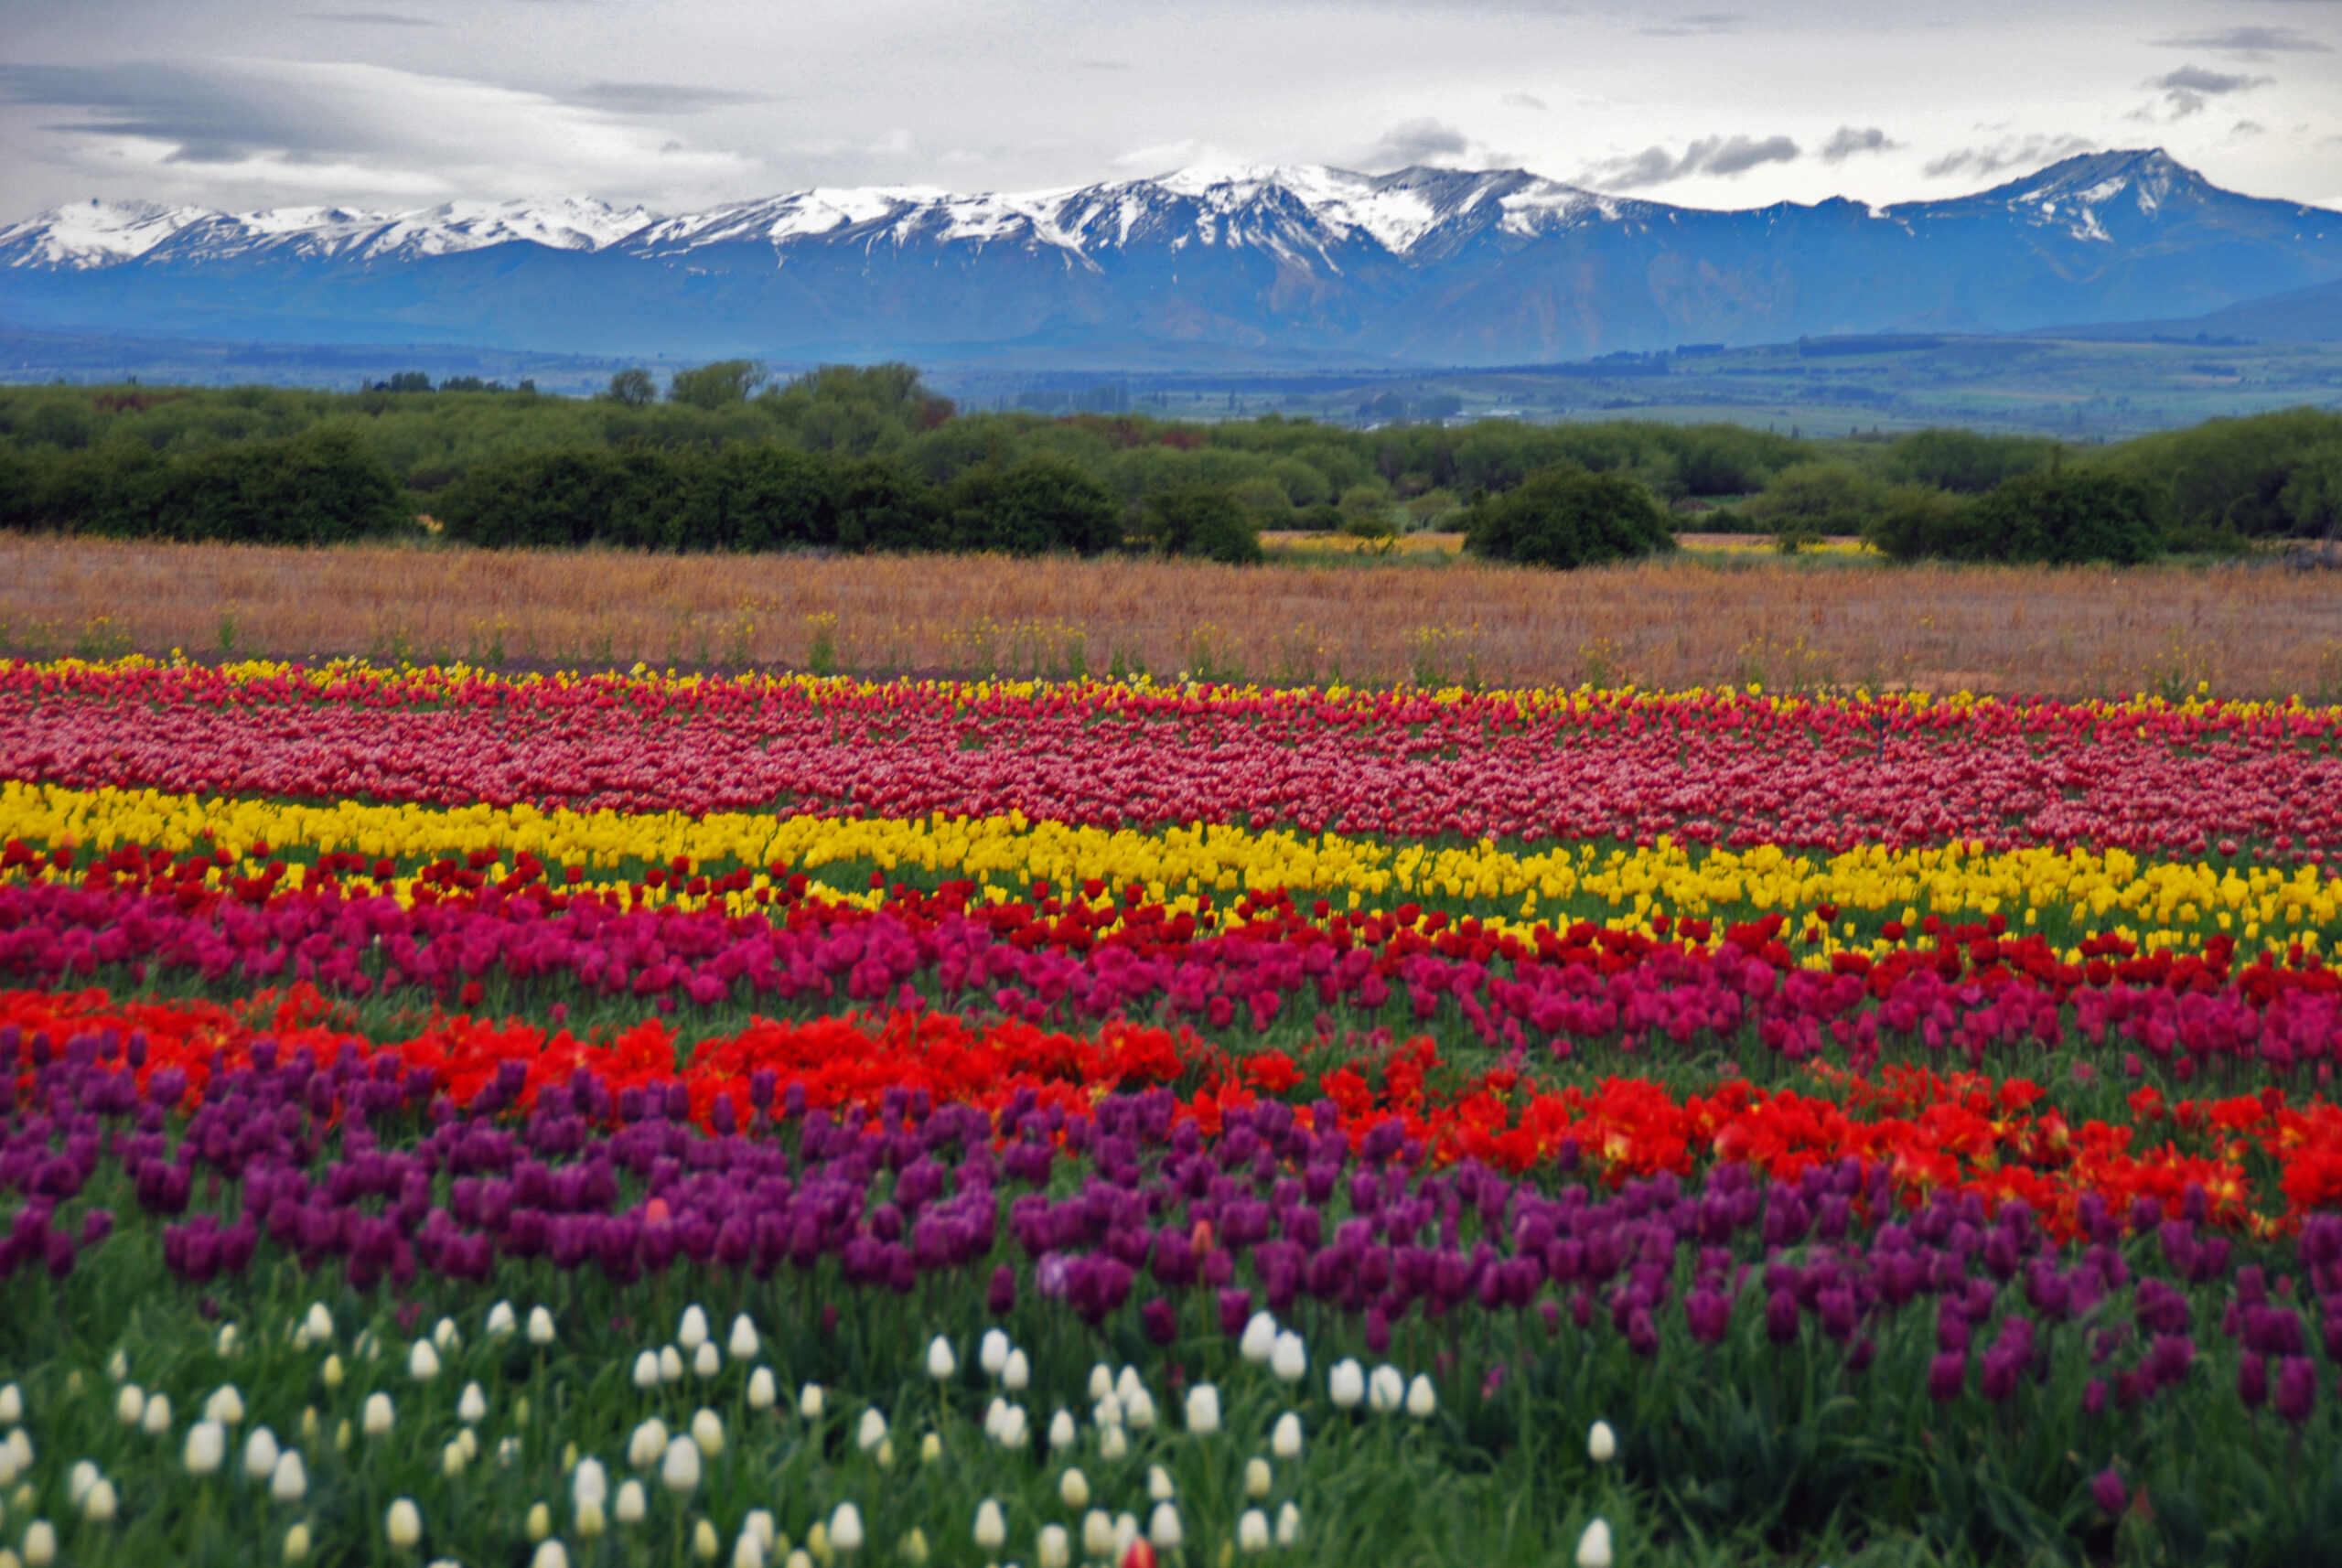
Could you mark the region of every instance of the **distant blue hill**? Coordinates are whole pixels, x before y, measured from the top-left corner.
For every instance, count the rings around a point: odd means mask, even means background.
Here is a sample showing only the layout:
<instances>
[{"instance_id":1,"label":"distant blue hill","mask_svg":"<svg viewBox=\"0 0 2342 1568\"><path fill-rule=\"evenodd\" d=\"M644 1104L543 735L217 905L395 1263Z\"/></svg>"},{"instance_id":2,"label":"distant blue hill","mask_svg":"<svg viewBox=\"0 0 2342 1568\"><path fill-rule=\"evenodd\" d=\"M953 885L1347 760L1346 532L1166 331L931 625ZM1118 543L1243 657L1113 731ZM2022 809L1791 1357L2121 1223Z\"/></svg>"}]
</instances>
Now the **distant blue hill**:
<instances>
[{"instance_id":1,"label":"distant blue hill","mask_svg":"<svg viewBox=\"0 0 2342 1568\"><path fill-rule=\"evenodd\" d=\"M2084 328L2204 317L2342 280L2342 212L2226 192L2157 150L2089 154L1973 196L1874 209L1846 199L1718 212L1601 195L1515 170L1410 169L1375 177L1314 166L1201 170L1054 192L961 197L894 189L819 190L666 219L585 200L457 205L406 214L316 209L240 215L136 204L71 206L0 231L0 318L22 327L296 344L429 343L586 356L757 354L783 360L910 358L929 362L1184 366L1522 365L1697 343L1741 345L1857 334Z\"/></svg>"}]
</instances>

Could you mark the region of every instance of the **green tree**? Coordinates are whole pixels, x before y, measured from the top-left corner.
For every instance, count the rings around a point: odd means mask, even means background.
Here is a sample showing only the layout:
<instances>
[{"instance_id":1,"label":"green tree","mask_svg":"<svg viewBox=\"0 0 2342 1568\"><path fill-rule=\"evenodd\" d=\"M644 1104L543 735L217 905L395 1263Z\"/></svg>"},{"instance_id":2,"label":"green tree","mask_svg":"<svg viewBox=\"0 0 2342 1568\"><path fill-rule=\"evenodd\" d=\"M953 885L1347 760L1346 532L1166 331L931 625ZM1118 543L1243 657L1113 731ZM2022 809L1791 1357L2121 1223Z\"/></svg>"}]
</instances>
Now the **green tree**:
<instances>
[{"instance_id":1,"label":"green tree","mask_svg":"<svg viewBox=\"0 0 2342 1568\"><path fill-rule=\"evenodd\" d=\"M951 547L965 551L994 551L1013 554L1035 554L1063 549L1090 555L1120 542L1122 510L1104 489L1063 458L1038 456L1006 467L987 466L966 472L952 487L949 502Z\"/></svg>"},{"instance_id":2,"label":"green tree","mask_svg":"<svg viewBox=\"0 0 2342 1568\"><path fill-rule=\"evenodd\" d=\"M1675 548L1666 518L1643 483L1617 473L1593 473L1579 467L1557 465L1531 474L1519 487L1499 496L1480 498L1467 516L1466 548L1493 559L1566 568L1638 557Z\"/></svg>"},{"instance_id":3,"label":"green tree","mask_svg":"<svg viewBox=\"0 0 2342 1568\"><path fill-rule=\"evenodd\" d=\"M1896 437L1889 447L1885 467L1891 479L1963 493L1982 494L2006 480L2054 466L2061 451L2060 444L2049 438L1988 435L1964 429L1931 427Z\"/></svg>"},{"instance_id":4,"label":"green tree","mask_svg":"<svg viewBox=\"0 0 2342 1568\"><path fill-rule=\"evenodd\" d=\"M608 400L628 407L646 407L657 400L656 384L649 371L635 366L614 373L603 396Z\"/></svg>"},{"instance_id":5,"label":"green tree","mask_svg":"<svg viewBox=\"0 0 2342 1568\"><path fill-rule=\"evenodd\" d=\"M2116 474L2065 467L2020 477L1998 486L1977 504L1976 542L1993 559L2055 563L2108 562L2129 564L2152 559L2162 551L2162 539L2142 486Z\"/></svg>"},{"instance_id":6,"label":"green tree","mask_svg":"<svg viewBox=\"0 0 2342 1568\"><path fill-rule=\"evenodd\" d=\"M1899 485L1885 490L1865 528L1865 535L1883 553L1900 562L1925 558L1977 559L1982 550L1976 534L1976 506L1973 499L1924 485Z\"/></svg>"},{"instance_id":7,"label":"green tree","mask_svg":"<svg viewBox=\"0 0 2342 1568\"><path fill-rule=\"evenodd\" d=\"M1789 465L1777 472L1756 498L1741 509L1741 514L1789 538L1810 538L1861 532L1879 503L1882 487L1866 474L1844 462L1806 461Z\"/></svg>"},{"instance_id":8,"label":"green tree","mask_svg":"<svg viewBox=\"0 0 2342 1568\"><path fill-rule=\"evenodd\" d=\"M1262 557L1257 531L1242 504L1226 489L1194 486L1161 490L1147 498L1144 507L1144 533L1166 555L1189 555L1232 564L1258 563Z\"/></svg>"},{"instance_id":9,"label":"green tree","mask_svg":"<svg viewBox=\"0 0 2342 1568\"><path fill-rule=\"evenodd\" d=\"M754 361L743 359L718 361L673 373L668 394L669 401L714 412L746 401L750 392L768 380L768 373Z\"/></svg>"}]
</instances>

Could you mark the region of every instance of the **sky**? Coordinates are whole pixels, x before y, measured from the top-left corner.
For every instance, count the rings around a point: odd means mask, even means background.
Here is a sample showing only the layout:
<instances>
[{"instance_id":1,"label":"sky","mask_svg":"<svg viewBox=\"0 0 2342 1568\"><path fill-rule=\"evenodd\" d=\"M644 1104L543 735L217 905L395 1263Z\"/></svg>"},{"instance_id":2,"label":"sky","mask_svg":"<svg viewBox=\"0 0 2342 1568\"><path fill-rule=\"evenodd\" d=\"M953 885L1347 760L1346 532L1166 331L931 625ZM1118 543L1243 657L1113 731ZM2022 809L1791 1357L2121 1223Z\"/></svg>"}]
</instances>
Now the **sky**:
<instances>
[{"instance_id":1,"label":"sky","mask_svg":"<svg viewBox=\"0 0 2342 1568\"><path fill-rule=\"evenodd\" d=\"M1689 0L1688 5L1547 5L1522 0L0 0L0 223L94 196L244 209L304 203L414 209L451 199L584 195L671 213L818 186L898 185L967 191L1043 189L1217 165L1316 163L1378 172L1413 164L1525 167L1557 179L1692 206L1737 208L1845 194L1878 205L1980 189L2081 149L2159 145L2229 188L2342 208L2342 0Z\"/></svg>"}]
</instances>

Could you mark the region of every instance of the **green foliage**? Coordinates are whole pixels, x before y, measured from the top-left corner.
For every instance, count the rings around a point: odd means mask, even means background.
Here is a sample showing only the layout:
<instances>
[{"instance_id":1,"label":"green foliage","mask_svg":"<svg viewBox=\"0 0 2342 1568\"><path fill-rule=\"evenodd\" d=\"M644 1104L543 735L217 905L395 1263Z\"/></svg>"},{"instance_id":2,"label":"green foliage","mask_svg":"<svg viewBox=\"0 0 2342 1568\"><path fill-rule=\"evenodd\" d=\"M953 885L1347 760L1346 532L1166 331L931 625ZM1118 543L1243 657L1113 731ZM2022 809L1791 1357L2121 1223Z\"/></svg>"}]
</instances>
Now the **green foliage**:
<instances>
[{"instance_id":1,"label":"green foliage","mask_svg":"<svg viewBox=\"0 0 2342 1568\"><path fill-rule=\"evenodd\" d=\"M655 382L648 371L636 366L614 373L604 396L609 400L628 407L644 407L656 401L657 393Z\"/></svg>"},{"instance_id":2,"label":"green foliage","mask_svg":"<svg viewBox=\"0 0 2342 1568\"><path fill-rule=\"evenodd\" d=\"M671 377L668 396L670 401L712 411L745 402L750 392L768 380L768 373L752 360L736 359L724 360L677 372Z\"/></svg>"},{"instance_id":3,"label":"green foliage","mask_svg":"<svg viewBox=\"0 0 2342 1568\"><path fill-rule=\"evenodd\" d=\"M1196 486L1163 491L1147 499L1144 515L1144 535L1167 555L1192 555L1230 564L1256 563L1262 558L1257 532L1244 507L1226 490Z\"/></svg>"},{"instance_id":4,"label":"green foliage","mask_svg":"<svg viewBox=\"0 0 2342 1568\"><path fill-rule=\"evenodd\" d=\"M1774 475L1762 492L1742 510L1744 515L1789 538L1815 538L1860 532L1876 510L1881 497L1881 486L1863 471L1842 461L1808 461L1790 465Z\"/></svg>"},{"instance_id":5,"label":"green foliage","mask_svg":"<svg viewBox=\"0 0 2342 1568\"><path fill-rule=\"evenodd\" d=\"M1978 548L1973 539L1976 506L1971 498L1923 485L1907 484L1886 489L1864 529L1865 537L1885 554L1899 562L1927 558L1977 559Z\"/></svg>"},{"instance_id":6,"label":"green foliage","mask_svg":"<svg viewBox=\"0 0 2342 1568\"><path fill-rule=\"evenodd\" d=\"M45 465L18 454L0 475L0 505L8 526L134 538L317 544L377 535L410 527L414 514L392 472L346 427L337 424L285 438L262 439L169 457L138 446L117 443L72 451Z\"/></svg>"},{"instance_id":7,"label":"green foliage","mask_svg":"<svg viewBox=\"0 0 2342 1568\"><path fill-rule=\"evenodd\" d=\"M2333 525L2335 482L2330 477L2342 469L2342 413L2301 408L2243 418L2214 420L2193 427L2139 437L2109 453L2102 466L2141 485L2150 500L2156 521L2165 528L2225 530L2252 537L2321 533Z\"/></svg>"},{"instance_id":8,"label":"green foliage","mask_svg":"<svg viewBox=\"0 0 2342 1568\"><path fill-rule=\"evenodd\" d=\"M988 466L969 471L952 486L949 502L951 547L965 551L992 551L1028 556L1062 549L1090 555L1120 542L1121 509L1104 489L1068 461L1051 456L1037 456L1005 467Z\"/></svg>"},{"instance_id":9,"label":"green foliage","mask_svg":"<svg viewBox=\"0 0 2342 1568\"><path fill-rule=\"evenodd\" d=\"M2060 444L2049 438L1988 435L1955 428L1927 428L1896 437L1890 446L1885 466L1886 477L1896 482L1979 495L2007 480L2055 465L2061 451Z\"/></svg>"},{"instance_id":10,"label":"green foliage","mask_svg":"<svg viewBox=\"0 0 2342 1568\"><path fill-rule=\"evenodd\" d=\"M1519 487L1501 496L1483 499L1469 513L1466 547L1477 553L1501 560L1566 568L1641 556L1675 548L1665 517L1643 485L1622 475L1595 473L1558 465L1531 475Z\"/></svg>"},{"instance_id":11,"label":"green foliage","mask_svg":"<svg viewBox=\"0 0 2342 1568\"><path fill-rule=\"evenodd\" d=\"M2153 558L2162 548L2161 532L2151 517L2148 499L2141 486L2121 476L2077 469L2062 469L2028 475L2003 483L1976 504L1974 534L1986 559L2066 564L2087 562L2133 564Z\"/></svg>"}]
</instances>

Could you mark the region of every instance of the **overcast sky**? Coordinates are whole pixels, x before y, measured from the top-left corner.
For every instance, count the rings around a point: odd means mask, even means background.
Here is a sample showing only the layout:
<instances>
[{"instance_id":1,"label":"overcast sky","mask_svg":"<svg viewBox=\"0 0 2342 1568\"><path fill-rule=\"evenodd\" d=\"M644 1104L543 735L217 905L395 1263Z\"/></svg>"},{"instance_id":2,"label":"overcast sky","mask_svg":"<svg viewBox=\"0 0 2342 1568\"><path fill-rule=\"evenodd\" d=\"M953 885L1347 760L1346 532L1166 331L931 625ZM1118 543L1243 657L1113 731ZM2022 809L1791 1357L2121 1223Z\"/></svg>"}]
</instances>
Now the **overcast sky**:
<instances>
[{"instance_id":1,"label":"overcast sky","mask_svg":"<svg viewBox=\"0 0 2342 1568\"><path fill-rule=\"evenodd\" d=\"M1691 7L1417 0L0 0L0 221L89 197L139 197L234 208L317 202L416 207L446 199L579 193L672 211L816 185L905 184L963 190L1026 189L1152 174L1196 163L1311 162L1381 171L1412 162L1522 166L1562 179L1692 205L1740 207L1843 193L1880 203L1975 189L2083 147L2163 145L2225 187L2342 207L2342 0L1691 0Z\"/></svg>"}]
</instances>

